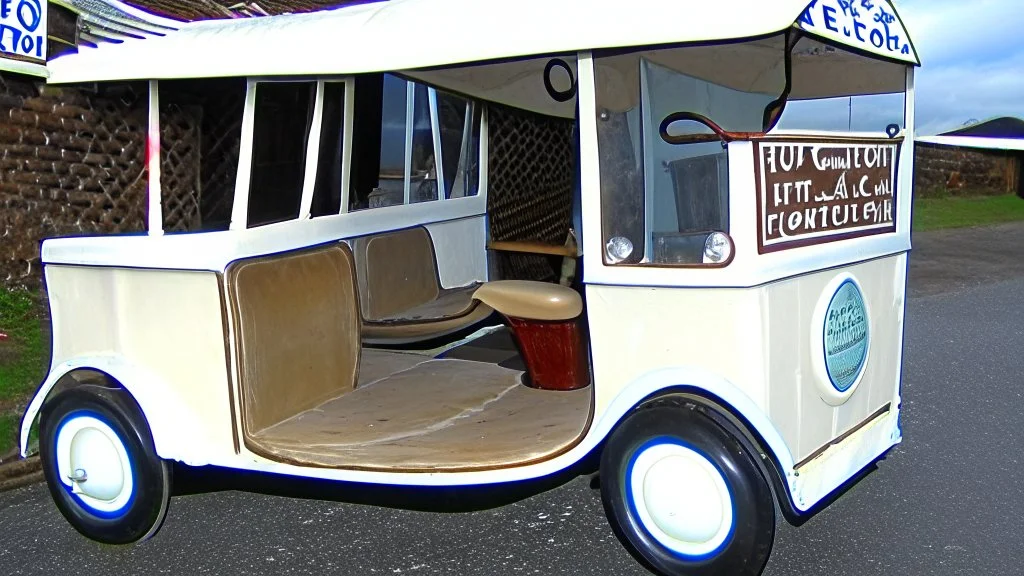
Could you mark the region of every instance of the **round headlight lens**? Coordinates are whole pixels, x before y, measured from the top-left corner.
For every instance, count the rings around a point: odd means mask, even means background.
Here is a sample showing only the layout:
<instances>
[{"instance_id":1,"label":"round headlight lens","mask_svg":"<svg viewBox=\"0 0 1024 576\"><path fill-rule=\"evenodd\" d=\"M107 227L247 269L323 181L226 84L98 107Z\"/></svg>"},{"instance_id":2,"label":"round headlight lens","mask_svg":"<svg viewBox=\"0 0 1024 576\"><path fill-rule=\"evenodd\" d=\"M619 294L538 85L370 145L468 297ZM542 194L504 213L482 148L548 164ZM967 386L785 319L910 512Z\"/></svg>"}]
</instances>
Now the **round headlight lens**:
<instances>
[{"instance_id":1,"label":"round headlight lens","mask_svg":"<svg viewBox=\"0 0 1024 576\"><path fill-rule=\"evenodd\" d=\"M727 234L718 231L710 233L706 240L704 250L704 263L716 264L726 262L731 258L733 248L732 243Z\"/></svg>"},{"instance_id":2,"label":"round headlight lens","mask_svg":"<svg viewBox=\"0 0 1024 576\"><path fill-rule=\"evenodd\" d=\"M606 253L608 261L613 264L619 263L628 258L633 253L633 243L627 238L619 236L610 239L606 245Z\"/></svg>"}]
</instances>

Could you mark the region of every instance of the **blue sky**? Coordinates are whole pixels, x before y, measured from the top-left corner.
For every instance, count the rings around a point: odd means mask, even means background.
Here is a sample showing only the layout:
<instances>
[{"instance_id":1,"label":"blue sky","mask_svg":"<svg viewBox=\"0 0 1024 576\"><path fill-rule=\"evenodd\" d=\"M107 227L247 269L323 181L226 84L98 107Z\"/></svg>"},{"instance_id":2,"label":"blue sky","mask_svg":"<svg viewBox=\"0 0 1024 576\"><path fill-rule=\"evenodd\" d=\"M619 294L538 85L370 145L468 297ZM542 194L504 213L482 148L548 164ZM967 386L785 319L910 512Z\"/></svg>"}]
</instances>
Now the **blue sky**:
<instances>
[{"instance_id":1,"label":"blue sky","mask_svg":"<svg viewBox=\"0 0 1024 576\"><path fill-rule=\"evenodd\" d=\"M982 120L1004 115L1024 117L1024 3L1020 0L893 0L913 39L922 63L917 75L917 134L927 135L959 127L971 119Z\"/></svg>"}]
</instances>

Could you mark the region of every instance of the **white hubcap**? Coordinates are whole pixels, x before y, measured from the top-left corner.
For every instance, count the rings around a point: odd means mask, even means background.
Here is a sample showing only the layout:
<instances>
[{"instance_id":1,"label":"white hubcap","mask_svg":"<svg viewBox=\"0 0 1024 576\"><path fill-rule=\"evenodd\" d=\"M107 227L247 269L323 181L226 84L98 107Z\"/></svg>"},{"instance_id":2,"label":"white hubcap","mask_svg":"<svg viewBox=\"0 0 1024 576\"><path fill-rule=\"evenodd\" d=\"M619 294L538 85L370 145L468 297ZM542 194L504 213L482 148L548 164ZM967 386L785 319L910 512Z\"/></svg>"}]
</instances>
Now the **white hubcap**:
<instances>
[{"instance_id":1,"label":"white hubcap","mask_svg":"<svg viewBox=\"0 0 1024 576\"><path fill-rule=\"evenodd\" d=\"M712 462L694 450L678 444L666 443L648 446L637 456L629 473L630 493L639 520L651 536L668 549L685 556L705 556L718 550L728 538L733 526L733 508L731 498L725 479Z\"/></svg>"},{"instance_id":2,"label":"white hubcap","mask_svg":"<svg viewBox=\"0 0 1024 576\"><path fill-rule=\"evenodd\" d=\"M60 479L85 505L99 512L112 513L121 510L130 500L134 485L129 457L122 441L110 426L94 416L76 416L65 421L57 433L56 446L57 467Z\"/></svg>"}]
</instances>

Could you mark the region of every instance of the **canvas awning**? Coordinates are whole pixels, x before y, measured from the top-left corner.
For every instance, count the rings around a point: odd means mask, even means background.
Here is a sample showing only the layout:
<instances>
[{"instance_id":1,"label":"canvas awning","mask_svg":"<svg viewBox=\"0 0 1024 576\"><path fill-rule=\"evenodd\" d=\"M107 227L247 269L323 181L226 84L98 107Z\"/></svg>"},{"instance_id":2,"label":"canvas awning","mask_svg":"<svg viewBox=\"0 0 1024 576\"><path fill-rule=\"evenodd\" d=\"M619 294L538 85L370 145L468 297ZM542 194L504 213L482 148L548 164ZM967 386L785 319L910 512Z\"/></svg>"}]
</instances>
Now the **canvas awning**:
<instances>
[{"instance_id":1,"label":"canvas awning","mask_svg":"<svg viewBox=\"0 0 1024 576\"><path fill-rule=\"evenodd\" d=\"M595 2L591 0L523 0L501 3L472 0L391 0L310 13L183 23L178 31L164 35L86 48L50 61L51 81L61 83L88 81L238 76L319 75L404 70L606 48L720 41L772 35L797 24L824 37L845 26L828 4L840 5L834 0L782 0L700 0L635 0L631 2ZM888 58L916 63L917 58L911 47L908 53L882 50ZM897 17L891 24L892 34L910 41ZM865 39L875 36L849 23L846 27ZM877 0L871 6L887 6L895 14L889 2ZM859 47L871 51L870 43Z\"/></svg>"}]
</instances>

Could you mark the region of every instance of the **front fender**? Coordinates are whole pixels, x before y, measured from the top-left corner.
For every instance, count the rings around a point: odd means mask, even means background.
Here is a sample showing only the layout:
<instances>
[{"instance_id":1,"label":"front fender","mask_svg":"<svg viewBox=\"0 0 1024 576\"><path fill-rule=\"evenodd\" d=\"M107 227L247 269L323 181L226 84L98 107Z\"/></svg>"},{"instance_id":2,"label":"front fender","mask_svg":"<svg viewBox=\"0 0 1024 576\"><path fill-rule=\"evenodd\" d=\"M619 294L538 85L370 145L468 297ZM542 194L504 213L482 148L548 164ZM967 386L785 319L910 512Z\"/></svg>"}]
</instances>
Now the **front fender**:
<instances>
[{"instance_id":1,"label":"front fender","mask_svg":"<svg viewBox=\"0 0 1024 576\"><path fill-rule=\"evenodd\" d=\"M775 457L784 476L791 479L794 463L791 451L774 425L762 409L742 389L718 374L704 369L692 367L677 367L655 370L632 381L615 396L602 415L596 431L603 437L610 433L615 424L646 399L659 393L675 389L705 393L741 416L760 437Z\"/></svg>"},{"instance_id":2,"label":"front fender","mask_svg":"<svg viewBox=\"0 0 1024 576\"><path fill-rule=\"evenodd\" d=\"M157 454L163 459L178 460L190 465L202 465L210 463L204 449L205 443L196 437L195 431L200 429L195 417L171 391L171 387L158 376L118 355L102 355L75 358L54 367L29 404L22 421L20 433L20 447L22 458L27 456L29 432L45 400L60 379L76 370L91 370L104 373L115 380L130 393L139 405L151 430Z\"/></svg>"}]
</instances>

